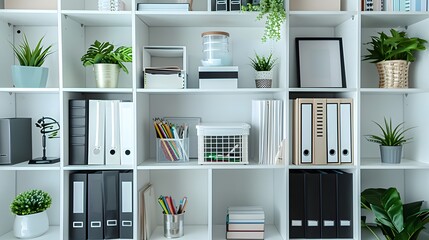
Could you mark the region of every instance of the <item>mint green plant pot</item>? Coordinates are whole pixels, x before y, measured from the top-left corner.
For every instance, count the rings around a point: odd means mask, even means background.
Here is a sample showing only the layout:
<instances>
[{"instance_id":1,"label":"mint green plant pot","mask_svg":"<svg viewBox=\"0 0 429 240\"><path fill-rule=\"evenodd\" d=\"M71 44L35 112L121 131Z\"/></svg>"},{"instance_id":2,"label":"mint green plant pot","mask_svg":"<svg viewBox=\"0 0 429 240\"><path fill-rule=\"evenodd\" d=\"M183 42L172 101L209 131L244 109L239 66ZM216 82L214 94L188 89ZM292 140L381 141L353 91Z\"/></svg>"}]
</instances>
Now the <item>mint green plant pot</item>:
<instances>
[{"instance_id":1,"label":"mint green plant pot","mask_svg":"<svg viewBox=\"0 0 429 240\"><path fill-rule=\"evenodd\" d=\"M48 68L44 67L34 67L14 65L12 67L12 78L14 86L20 88L42 88L46 87L47 80L48 76Z\"/></svg>"}]
</instances>

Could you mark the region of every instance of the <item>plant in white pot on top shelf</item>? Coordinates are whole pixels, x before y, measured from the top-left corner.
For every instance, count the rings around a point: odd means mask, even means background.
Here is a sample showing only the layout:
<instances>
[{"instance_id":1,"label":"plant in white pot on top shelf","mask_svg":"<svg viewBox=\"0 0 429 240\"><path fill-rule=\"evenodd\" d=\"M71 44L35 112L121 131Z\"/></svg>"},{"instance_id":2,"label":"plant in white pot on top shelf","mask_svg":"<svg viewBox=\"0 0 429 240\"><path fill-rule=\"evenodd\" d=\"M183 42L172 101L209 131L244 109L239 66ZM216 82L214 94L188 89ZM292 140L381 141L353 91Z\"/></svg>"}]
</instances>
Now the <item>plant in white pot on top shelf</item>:
<instances>
[{"instance_id":1,"label":"plant in white pot on top shelf","mask_svg":"<svg viewBox=\"0 0 429 240\"><path fill-rule=\"evenodd\" d=\"M261 56L255 53L255 57L250 59L251 61L251 65L254 69L256 72L255 79L256 87L259 88L271 88L272 84L273 74L273 68L276 62L276 59L274 59L272 53L269 54L269 56Z\"/></svg>"},{"instance_id":2,"label":"plant in white pot on top shelf","mask_svg":"<svg viewBox=\"0 0 429 240\"><path fill-rule=\"evenodd\" d=\"M10 205L11 212L16 215L13 228L14 233L15 237L20 238L34 238L42 235L48 231L49 227L49 223L48 216L46 210L51 206L52 200L51 196L48 193L41 190L34 189L18 194Z\"/></svg>"},{"instance_id":3,"label":"plant in white pot on top shelf","mask_svg":"<svg viewBox=\"0 0 429 240\"><path fill-rule=\"evenodd\" d=\"M403 144L412 139L405 137L405 133L413 128L403 128L404 122L399 124L394 127L392 125L392 119L387 120L385 117L384 122L384 126L376 122L373 122L378 126L382 133L379 135L367 135L367 140L371 142L377 143L380 145L381 163L389 163L398 164L401 162L402 148Z\"/></svg>"},{"instance_id":4,"label":"plant in white pot on top shelf","mask_svg":"<svg viewBox=\"0 0 429 240\"><path fill-rule=\"evenodd\" d=\"M43 37L39 40L35 48L32 49L25 34L23 34L22 41L19 46L16 46L11 43L14 53L19 62L20 65L12 65L12 77L13 83L15 87L20 87L37 88L46 87L46 84L48 76L48 68L42 66L47 56L53 53L51 52L52 44L45 48L42 45Z\"/></svg>"},{"instance_id":5,"label":"plant in white pot on top shelf","mask_svg":"<svg viewBox=\"0 0 429 240\"><path fill-rule=\"evenodd\" d=\"M121 69L128 74L128 68L122 63L128 62L132 62L132 47L121 46L115 49L114 50L114 45L108 42L99 42L97 39L88 49L86 53L80 58L84 66L88 66L93 65L94 72L95 74L96 86L100 88L116 88L118 84L119 74Z\"/></svg>"}]
</instances>

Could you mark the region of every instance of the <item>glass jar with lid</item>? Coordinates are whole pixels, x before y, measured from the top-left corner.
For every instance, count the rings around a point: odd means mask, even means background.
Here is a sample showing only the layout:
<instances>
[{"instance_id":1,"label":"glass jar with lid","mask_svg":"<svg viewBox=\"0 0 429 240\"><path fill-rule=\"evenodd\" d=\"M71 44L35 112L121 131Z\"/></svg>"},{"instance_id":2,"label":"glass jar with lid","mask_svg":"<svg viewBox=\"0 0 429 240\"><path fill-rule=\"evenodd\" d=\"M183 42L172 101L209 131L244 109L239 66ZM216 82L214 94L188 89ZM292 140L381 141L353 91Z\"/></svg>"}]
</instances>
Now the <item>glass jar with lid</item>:
<instances>
[{"instance_id":1,"label":"glass jar with lid","mask_svg":"<svg viewBox=\"0 0 429 240\"><path fill-rule=\"evenodd\" d=\"M208 32L203 32L201 36L202 37L203 51L202 66L228 66L232 65L232 56L229 36L229 33L220 31L210 31Z\"/></svg>"}]
</instances>

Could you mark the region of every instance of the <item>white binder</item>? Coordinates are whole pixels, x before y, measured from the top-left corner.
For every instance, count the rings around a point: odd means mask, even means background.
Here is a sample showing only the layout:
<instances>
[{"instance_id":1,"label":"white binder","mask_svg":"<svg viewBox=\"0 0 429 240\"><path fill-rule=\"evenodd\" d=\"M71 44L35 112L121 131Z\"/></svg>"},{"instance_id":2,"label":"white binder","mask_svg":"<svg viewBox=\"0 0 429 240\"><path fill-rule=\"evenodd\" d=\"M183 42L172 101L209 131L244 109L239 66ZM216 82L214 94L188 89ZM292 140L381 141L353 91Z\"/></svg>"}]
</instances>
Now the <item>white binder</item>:
<instances>
[{"instance_id":1,"label":"white binder","mask_svg":"<svg viewBox=\"0 0 429 240\"><path fill-rule=\"evenodd\" d=\"M352 163L352 125L351 118L352 113L351 108L352 110L352 104L351 100L345 99L341 101L340 106L340 154L340 163Z\"/></svg>"},{"instance_id":2,"label":"white binder","mask_svg":"<svg viewBox=\"0 0 429 240\"><path fill-rule=\"evenodd\" d=\"M88 147L88 165L97 164L105 164L105 152L104 148L105 132L105 106L103 100L89 100L89 125L88 132L89 130L88 142L89 146Z\"/></svg>"},{"instance_id":3,"label":"white binder","mask_svg":"<svg viewBox=\"0 0 429 240\"><path fill-rule=\"evenodd\" d=\"M120 147L120 139L119 116L119 100L111 100L105 102L106 118L106 123L105 127L106 131L105 142L105 155L106 165L117 165L121 164L120 158L121 154Z\"/></svg>"},{"instance_id":4,"label":"white binder","mask_svg":"<svg viewBox=\"0 0 429 240\"><path fill-rule=\"evenodd\" d=\"M312 123L313 119L312 113L313 115L313 104L309 103L304 103L306 104L300 104L301 110L301 119L300 117L301 123L301 129L299 130L301 134L301 147L300 151L301 159L301 163L312 163L313 161L312 157L313 151L312 152L313 146L312 147L313 142L312 138L313 134L313 127Z\"/></svg>"},{"instance_id":5,"label":"white binder","mask_svg":"<svg viewBox=\"0 0 429 240\"><path fill-rule=\"evenodd\" d=\"M338 121L338 105L337 101L333 101L327 100L327 104L326 111L327 111L326 118L326 130L327 152L327 163L339 163L338 152L338 126L339 128Z\"/></svg>"},{"instance_id":6,"label":"white binder","mask_svg":"<svg viewBox=\"0 0 429 240\"><path fill-rule=\"evenodd\" d=\"M133 102L119 102L120 121L120 138L121 160L121 165L132 165L134 161L135 156L134 139L135 130L134 129L134 117Z\"/></svg>"}]
</instances>

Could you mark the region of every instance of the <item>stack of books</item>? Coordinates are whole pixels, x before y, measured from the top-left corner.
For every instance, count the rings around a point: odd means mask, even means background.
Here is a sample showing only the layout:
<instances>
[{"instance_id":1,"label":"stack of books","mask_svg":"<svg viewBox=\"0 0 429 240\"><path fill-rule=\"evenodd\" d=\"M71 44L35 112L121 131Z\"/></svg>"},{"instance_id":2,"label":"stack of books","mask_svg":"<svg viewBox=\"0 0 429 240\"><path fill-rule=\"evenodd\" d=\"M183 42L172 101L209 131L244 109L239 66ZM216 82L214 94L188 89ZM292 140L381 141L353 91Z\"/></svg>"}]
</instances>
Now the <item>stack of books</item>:
<instances>
[{"instance_id":1,"label":"stack of books","mask_svg":"<svg viewBox=\"0 0 429 240\"><path fill-rule=\"evenodd\" d=\"M265 216L264 211L262 207L243 206L241 207L230 207L228 208L226 224L226 239L264 239L264 224Z\"/></svg>"}]
</instances>

